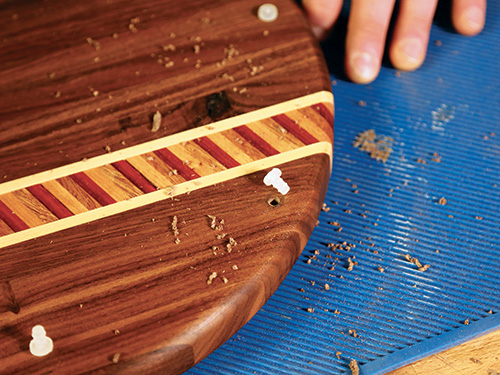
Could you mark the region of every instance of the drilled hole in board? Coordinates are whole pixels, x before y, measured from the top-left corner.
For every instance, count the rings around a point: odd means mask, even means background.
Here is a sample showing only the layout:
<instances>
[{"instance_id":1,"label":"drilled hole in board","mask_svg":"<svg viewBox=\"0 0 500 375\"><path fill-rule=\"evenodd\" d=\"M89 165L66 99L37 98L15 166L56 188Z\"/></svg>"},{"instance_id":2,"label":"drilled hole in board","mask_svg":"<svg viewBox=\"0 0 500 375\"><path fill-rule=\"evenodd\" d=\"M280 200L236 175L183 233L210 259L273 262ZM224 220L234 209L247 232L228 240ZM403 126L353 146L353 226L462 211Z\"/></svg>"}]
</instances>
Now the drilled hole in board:
<instances>
[{"instance_id":1,"label":"drilled hole in board","mask_svg":"<svg viewBox=\"0 0 500 375\"><path fill-rule=\"evenodd\" d=\"M281 203L281 199L278 197L271 197L273 198L269 198L267 202L271 207L278 207Z\"/></svg>"}]
</instances>

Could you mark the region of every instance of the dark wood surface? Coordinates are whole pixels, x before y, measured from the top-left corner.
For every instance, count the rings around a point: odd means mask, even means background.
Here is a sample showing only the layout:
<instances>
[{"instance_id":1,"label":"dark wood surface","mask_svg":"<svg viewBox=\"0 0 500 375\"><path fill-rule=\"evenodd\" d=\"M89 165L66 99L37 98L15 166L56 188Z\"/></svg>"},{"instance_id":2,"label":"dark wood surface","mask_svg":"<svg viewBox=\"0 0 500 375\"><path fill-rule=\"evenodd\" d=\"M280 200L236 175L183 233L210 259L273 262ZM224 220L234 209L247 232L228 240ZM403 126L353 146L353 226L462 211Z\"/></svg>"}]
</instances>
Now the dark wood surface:
<instances>
[{"instance_id":1,"label":"dark wood surface","mask_svg":"<svg viewBox=\"0 0 500 375\"><path fill-rule=\"evenodd\" d=\"M0 374L146 374L179 374L215 350L253 316L276 289L298 257L316 223L330 172L329 155L316 154L279 165L292 189L285 197L262 183L266 169L97 220L0 248ZM0 183L4 183L147 142L330 88L329 77L320 52L297 5L287 0L274 1L280 12L277 22L261 23L255 15L259 2L251 0L205 1L4 1L0 3L0 46ZM40 359L30 354L31 327L41 323L54 341L54 352ZM49 221L65 216L64 208L47 210L43 203L44 191L29 188L21 194L29 195L38 220ZM125 192L108 190L109 196L86 196L80 209L94 209ZM225 239L217 239L208 214L224 220ZM82 197L86 193L66 176L58 183ZM164 117L159 131L151 132L152 116L158 110ZM132 197L141 193L125 179L121 187ZM13 227L0 220L0 235L9 235ZM177 217L180 243L176 244L171 222ZM226 248L229 236L237 242L229 253ZM211 273L218 272L211 285L206 283ZM18 192L11 199L22 199Z\"/></svg>"}]
</instances>

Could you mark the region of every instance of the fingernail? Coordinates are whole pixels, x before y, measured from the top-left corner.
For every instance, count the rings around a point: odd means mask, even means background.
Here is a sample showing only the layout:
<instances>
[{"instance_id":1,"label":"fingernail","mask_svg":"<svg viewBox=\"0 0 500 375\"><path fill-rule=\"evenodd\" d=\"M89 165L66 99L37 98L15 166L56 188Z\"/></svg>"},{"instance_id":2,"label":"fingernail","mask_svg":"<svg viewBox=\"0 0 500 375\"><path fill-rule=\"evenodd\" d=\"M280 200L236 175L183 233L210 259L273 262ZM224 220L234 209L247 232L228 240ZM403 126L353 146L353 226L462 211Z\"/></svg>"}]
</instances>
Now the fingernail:
<instances>
[{"instance_id":1,"label":"fingernail","mask_svg":"<svg viewBox=\"0 0 500 375\"><path fill-rule=\"evenodd\" d=\"M350 64L352 66L354 73L358 76L360 80L366 82L370 81L374 79L377 71L377 60L371 53L365 52L356 53L351 57Z\"/></svg>"},{"instance_id":2,"label":"fingernail","mask_svg":"<svg viewBox=\"0 0 500 375\"><path fill-rule=\"evenodd\" d=\"M413 38L405 40L400 43L400 50L402 54L406 57L408 63L413 64L419 64L421 61L423 52L423 48L421 40L417 38Z\"/></svg>"},{"instance_id":3,"label":"fingernail","mask_svg":"<svg viewBox=\"0 0 500 375\"><path fill-rule=\"evenodd\" d=\"M469 28L475 30L482 28L484 21L484 14L480 8L473 6L465 10L465 14L464 17L467 23Z\"/></svg>"}]
</instances>

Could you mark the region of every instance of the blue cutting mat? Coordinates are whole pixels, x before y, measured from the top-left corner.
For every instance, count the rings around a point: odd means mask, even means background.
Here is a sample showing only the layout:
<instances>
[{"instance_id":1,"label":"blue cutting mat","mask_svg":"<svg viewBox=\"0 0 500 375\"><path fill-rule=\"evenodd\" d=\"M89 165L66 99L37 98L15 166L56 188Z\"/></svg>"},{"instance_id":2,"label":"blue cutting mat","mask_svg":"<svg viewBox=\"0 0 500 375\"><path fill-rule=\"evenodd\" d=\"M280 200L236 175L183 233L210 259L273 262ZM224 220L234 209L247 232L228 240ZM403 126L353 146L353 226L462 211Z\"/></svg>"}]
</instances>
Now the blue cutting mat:
<instances>
[{"instance_id":1,"label":"blue cutting mat","mask_svg":"<svg viewBox=\"0 0 500 375\"><path fill-rule=\"evenodd\" d=\"M359 86L345 81L335 67L340 58L330 57L336 105L334 165L326 202L330 210L320 214L320 222L298 262L275 294L255 317L223 346L191 370L188 374L326 374L349 373L348 365L352 357L360 362L362 374L381 374L434 352L500 327L500 24L500 2L490 1L485 31L480 36L472 38L460 37L443 25L433 27L427 60L421 69L412 73L399 73L385 66L376 82L368 86ZM386 163L378 162L352 145L357 134L372 128L378 136L393 137L393 151ZM431 267L423 273L404 258L407 253ZM326 244L344 242L356 244L355 248L333 252ZM348 257L357 262L352 271L347 271ZM342 231L328 223L334 221L341 225ZM443 196L447 201L446 206L438 203ZM310 265L305 262L315 255Z\"/></svg>"}]
</instances>

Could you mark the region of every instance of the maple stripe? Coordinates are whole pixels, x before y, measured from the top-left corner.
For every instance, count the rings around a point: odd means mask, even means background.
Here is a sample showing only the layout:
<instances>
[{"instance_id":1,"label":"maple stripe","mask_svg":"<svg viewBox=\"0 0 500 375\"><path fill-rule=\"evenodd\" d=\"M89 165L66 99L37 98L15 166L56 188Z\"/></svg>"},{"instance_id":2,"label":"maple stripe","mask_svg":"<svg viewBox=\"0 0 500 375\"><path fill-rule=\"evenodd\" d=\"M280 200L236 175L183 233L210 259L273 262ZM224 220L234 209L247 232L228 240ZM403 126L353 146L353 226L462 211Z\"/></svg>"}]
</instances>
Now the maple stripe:
<instances>
[{"instance_id":1,"label":"maple stripe","mask_svg":"<svg viewBox=\"0 0 500 375\"><path fill-rule=\"evenodd\" d=\"M272 116L272 119L284 128L294 136L306 145L308 145L319 142L318 140L304 129L298 126L298 124L287 116L283 114Z\"/></svg>"},{"instance_id":2,"label":"maple stripe","mask_svg":"<svg viewBox=\"0 0 500 375\"><path fill-rule=\"evenodd\" d=\"M256 148L260 151L266 156L272 156L280 153L276 149L245 125L243 125L232 129L235 131L241 136L247 140L252 146Z\"/></svg>"},{"instance_id":3,"label":"maple stripe","mask_svg":"<svg viewBox=\"0 0 500 375\"><path fill-rule=\"evenodd\" d=\"M29 229L29 226L21 219L10 209L0 200L0 217L13 231L18 232L27 229Z\"/></svg>"},{"instance_id":4,"label":"maple stripe","mask_svg":"<svg viewBox=\"0 0 500 375\"><path fill-rule=\"evenodd\" d=\"M158 189L153 185L139 172L126 160L123 160L112 163L112 166L116 169L143 192L148 193L153 192Z\"/></svg>"},{"instance_id":5,"label":"maple stripe","mask_svg":"<svg viewBox=\"0 0 500 375\"><path fill-rule=\"evenodd\" d=\"M177 156L167 149L165 148L158 150L154 151L155 156L156 155L163 161L171 167L175 169L184 179L188 181L200 177L196 172L182 162Z\"/></svg>"},{"instance_id":6,"label":"maple stripe","mask_svg":"<svg viewBox=\"0 0 500 375\"><path fill-rule=\"evenodd\" d=\"M83 172L78 173L68 176L97 201L100 205L104 206L117 202L107 193L89 177Z\"/></svg>"},{"instance_id":7,"label":"maple stripe","mask_svg":"<svg viewBox=\"0 0 500 375\"><path fill-rule=\"evenodd\" d=\"M60 219L71 216L74 214L65 206L44 187L41 184L28 187L27 186L27 190L37 199L50 211L58 218Z\"/></svg>"},{"instance_id":8,"label":"maple stripe","mask_svg":"<svg viewBox=\"0 0 500 375\"><path fill-rule=\"evenodd\" d=\"M312 108L318 112L321 116L327 120L330 125L333 125L334 120L333 115L329 109L322 103L319 103L312 106Z\"/></svg>"},{"instance_id":9,"label":"maple stripe","mask_svg":"<svg viewBox=\"0 0 500 375\"><path fill-rule=\"evenodd\" d=\"M241 165L227 153L223 150L215 143L207 137L200 137L202 138L195 139L194 142L201 147L228 169Z\"/></svg>"}]
</instances>

